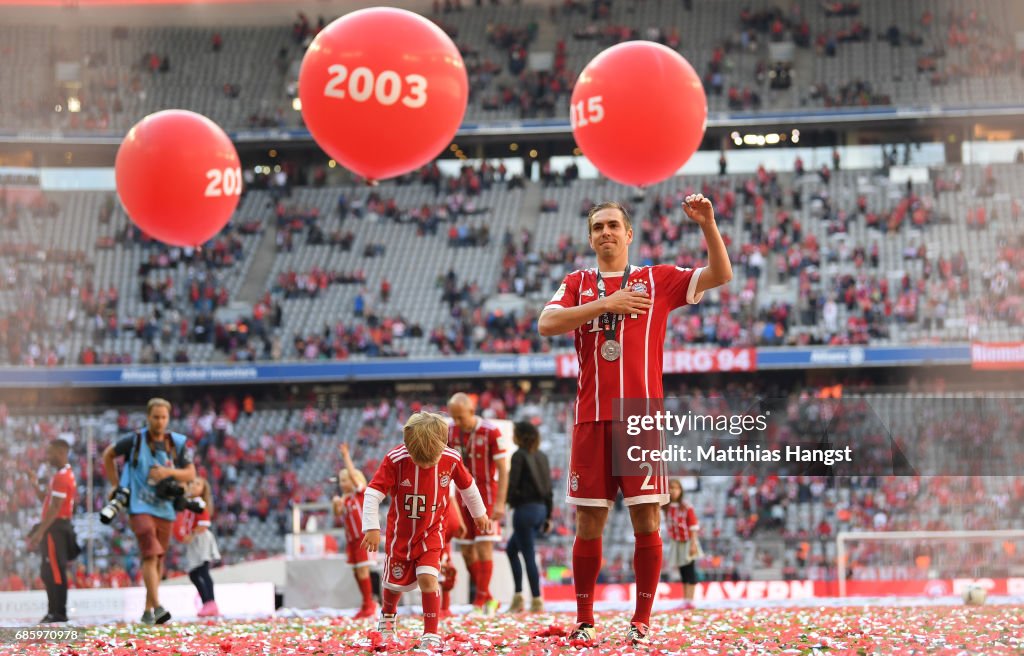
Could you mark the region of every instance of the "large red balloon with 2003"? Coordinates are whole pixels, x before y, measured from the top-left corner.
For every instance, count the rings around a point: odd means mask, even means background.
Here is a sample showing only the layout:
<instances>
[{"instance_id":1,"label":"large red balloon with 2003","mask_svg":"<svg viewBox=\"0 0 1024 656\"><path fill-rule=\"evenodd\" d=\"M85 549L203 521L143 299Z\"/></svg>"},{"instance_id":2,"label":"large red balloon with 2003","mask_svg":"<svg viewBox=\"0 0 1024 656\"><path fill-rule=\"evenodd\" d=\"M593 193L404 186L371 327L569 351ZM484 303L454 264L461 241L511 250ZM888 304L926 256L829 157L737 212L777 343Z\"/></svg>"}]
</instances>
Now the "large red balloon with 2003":
<instances>
[{"instance_id":1,"label":"large red balloon with 2003","mask_svg":"<svg viewBox=\"0 0 1024 656\"><path fill-rule=\"evenodd\" d=\"M701 80L693 68L681 55L665 46L650 42L634 41L616 45L601 52L584 68L575 85L571 98L570 117L575 140L585 156L607 177L624 184L643 186L659 182L673 175L685 164L700 145L706 128L707 102Z\"/></svg>"},{"instance_id":2,"label":"large red balloon with 2003","mask_svg":"<svg viewBox=\"0 0 1024 656\"><path fill-rule=\"evenodd\" d=\"M379 7L355 11L332 22L314 38L304 57L299 74L299 95L304 122L321 148L343 166L369 180L387 179L409 172L429 163L451 143L465 113L468 96L468 82L463 59L451 39L436 24L412 12L394 8Z\"/></svg>"},{"instance_id":3,"label":"large red balloon with 2003","mask_svg":"<svg viewBox=\"0 0 1024 656\"><path fill-rule=\"evenodd\" d=\"M187 110L165 110L146 116L127 133L117 153L115 164L116 188L127 215L146 234L169 245L182 246L199 246L217 234L229 220L238 204L243 183L237 151L226 133L210 119Z\"/></svg>"}]
</instances>

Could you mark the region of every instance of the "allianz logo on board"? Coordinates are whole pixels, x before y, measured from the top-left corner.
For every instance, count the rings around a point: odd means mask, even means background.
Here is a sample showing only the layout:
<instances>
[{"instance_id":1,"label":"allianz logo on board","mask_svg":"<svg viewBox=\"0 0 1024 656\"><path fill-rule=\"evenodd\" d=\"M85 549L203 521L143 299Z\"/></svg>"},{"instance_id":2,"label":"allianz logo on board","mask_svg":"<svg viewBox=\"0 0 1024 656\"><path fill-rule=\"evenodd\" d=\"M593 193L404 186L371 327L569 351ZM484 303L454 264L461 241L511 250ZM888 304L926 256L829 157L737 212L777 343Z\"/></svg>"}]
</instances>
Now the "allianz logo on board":
<instances>
[{"instance_id":1,"label":"allianz logo on board","mask_svg":"<svg viewBox=\"0 0 1024 656\"><path fill-rule=\"evenodd\" d=\"M851 347L847 348L836 348L824 350L815 350L810 353L810 362L813 364L847 364L855 366L862 364L865 360L865 350L861 347Z\"/></svg>"},{"instance_id":2,"label":"allianz logo on board","mask_svg":"<svg viewBox=\"0 0 1024 656\"><path fill-rule=\"evenodd\" d=\"M150 367L126 368L122 370L120 378L121 382L132 383L150 383L169 384L177 382L227 381L234 380L251 380L259 378L259 372L257 368L252 366L238 366L236 367L162 367L156 368Z\"/></svg>"}]
</instances>

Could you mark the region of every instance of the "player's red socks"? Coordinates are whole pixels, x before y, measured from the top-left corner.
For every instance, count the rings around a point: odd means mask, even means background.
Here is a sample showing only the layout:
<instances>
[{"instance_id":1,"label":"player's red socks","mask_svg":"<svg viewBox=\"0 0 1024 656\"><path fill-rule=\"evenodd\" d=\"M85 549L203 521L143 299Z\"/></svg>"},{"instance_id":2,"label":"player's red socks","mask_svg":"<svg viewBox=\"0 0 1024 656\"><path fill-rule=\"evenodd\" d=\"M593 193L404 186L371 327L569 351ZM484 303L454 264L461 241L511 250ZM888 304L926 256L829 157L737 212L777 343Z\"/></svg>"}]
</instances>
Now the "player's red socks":
<instances>
[{"instance_id":1,"label":"player's red socks","mask_svg":"<svg viewBox=\"0 0 1024 656\"><path fill-rule=\"evenodd\" d=\"M394 591L387 588L382 588L382 602L383 600L382 611L385 614L392 614L396 613L398 604L401 598L401 592Z\"/></svg>"},{"instance_id":2,"label":"player's red socks","mask_svg":"<svg viewBox=\"0 0 1024 656\"><path fill-rule=\"evenodd\" d=\"M485 561L478 561L477 580L477 603L481 605L489 601L491 598L489 590L493 571L493 560L487 560Z\"/></svg>"},{"instance_id":3,"label":"player's red socks","mask_svg":"<svg viewBox=\"0 0 1024 656\"><path fill-rule=\"evenodd\" d=\"M577 602L577 622L594 625L593 605L594 601L594 591L601 568L602 556L602 537L586 540L577 537L574 542L572 562L573 566L573 579Z\"/></svg>"},{"instance_id":4,"label":"player's red socks","mask_svg":"<svg viewBox=\"0 0 1024 656\"><path fill-rule=\"evenodd\" d=\"M441 595L441 616L446 617L450 616L450 591L454 588L456 581L456 571L454 567L446 566L442 566L443 580L440 581Z\"/></svg>"},{"instance_id":5,"label":"player's red socks","mask_svg":"<svg viewBox=\"0 0 1024 656\"><path fill-rule=\"evenodd\" d=\"M659 582L662 562L662 541L660 533L656 531L648 534L635 534L634 566L636 585L636 608L635 613L631 621L649 625L652 607Z\"/></svg>"},{"instance_id":6,"label":"player's red socks","mask_svg":"<svg viewBox=\"0 0 1024 656\"><path fill-rule=\"evenodd\" d=\"M424 621L424 633L437 634L438 630L438 618L440 606L440 593L436 591L428 593L422 592L422 601Z\"/></svg>"},{"instance_id":7,"label":"player's red socks","mask_svg":"<svg viewBox=\"0 0 1024 656\"><path fill-rule=\"evenodd\" d=\"M371 579L368 575L365 579L357 579L358 584L362 595L362 604L364 608L370 607L374 604L372 592L372 583Z\"/></svg>"},{"instance_id":8,"label":"player's red socks","mask_svg":"<svg viewBox=\"0 0 1024 656\"><path fill-rule=\"evenodd\" d=\"M479 575L481 561L475 561L467 566L472 583L476 586L476 592L472 603L477 604L480 596L480 573Z\"/></svg>"}]
</instances>

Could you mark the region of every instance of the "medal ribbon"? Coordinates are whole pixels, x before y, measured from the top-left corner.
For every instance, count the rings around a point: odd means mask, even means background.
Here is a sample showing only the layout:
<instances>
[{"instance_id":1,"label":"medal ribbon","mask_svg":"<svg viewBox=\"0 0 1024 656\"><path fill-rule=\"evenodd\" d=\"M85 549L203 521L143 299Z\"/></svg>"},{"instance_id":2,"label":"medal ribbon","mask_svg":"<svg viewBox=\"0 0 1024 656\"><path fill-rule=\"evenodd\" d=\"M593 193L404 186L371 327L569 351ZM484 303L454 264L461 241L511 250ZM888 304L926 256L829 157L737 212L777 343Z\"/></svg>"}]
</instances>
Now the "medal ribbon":
<instances>
[{"instance_id":1,"label":"medal ribbon","mask_svg":"<svg viewBox=\"0 0 1024 656\"><path fill-rule=\"evenodd\" d=\"M606 312L600 316L600 321L606 341L611 341L616 339L616 328L618 320L618 315ZM597 282L597 291L599 300L605 298L606 294L606 286L599 270L596 272ZM620 290L626 287L631 270L629 263L627 262L622 278L620 286Z\"/></svg>"}]
</instances>

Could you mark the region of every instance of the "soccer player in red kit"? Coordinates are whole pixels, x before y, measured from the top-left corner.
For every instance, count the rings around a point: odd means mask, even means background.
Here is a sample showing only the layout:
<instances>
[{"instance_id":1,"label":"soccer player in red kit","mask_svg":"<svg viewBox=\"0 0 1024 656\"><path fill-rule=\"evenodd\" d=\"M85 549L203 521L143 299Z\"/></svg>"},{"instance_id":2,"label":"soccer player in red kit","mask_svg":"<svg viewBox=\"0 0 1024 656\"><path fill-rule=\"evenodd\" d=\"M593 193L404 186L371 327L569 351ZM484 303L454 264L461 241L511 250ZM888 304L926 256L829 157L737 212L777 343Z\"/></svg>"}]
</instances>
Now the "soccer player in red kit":
<instances>
[{"instance_id":1,"label":"soccer player in red kit","mask_svg":"<svg viewBox=\"0 0 1024 656\"><path fill-rule=\"evenodd\" d=\"M373 561L367 552L361 545L363 539L362 512L366 482L365 476L353 465L347 444L343 443L339 447L344 466L338 475L338 485L341 495L333 498L332 503L335 516L342 520L346 537L347 563L351 565L362 596L362 606L354 617L358 619L373 617L376 613L377 607L373 597L370 570Z\"/></svg>"},{"instance_id":2,"label":"soccer player in red kit","mask_svg":"<svg viewBox=\"0 0 1024 656\"><path fill-rule=\"evenodd\" d=\"M576 537L573 548L573 575L577 601L577 625L570 637L586 642L595 641L593 595L602 560L602 531L618 491L622 491L635 533L634 565L637 594L635 611L626 634L626 642L635 645L649 642L650 616L662 564L659 507L668 502L667 482L663 472L655 476L614 476L610 462L614 404L617 399L662 399L663 352L668 316L675 308L699 302L704 292L732 280L731 264L709 200L698 194L685 198L683 212L701 227L708 249L708 266L692 270L668 265L630 266L628 248L634 237L630 215L620 203L608 202L593 207L588 214L588 240L597 257L597 267L568 274L538 320L538 331L545 337L573 331L580 370L570 457L567 502L576 505Z\"/></svg>"},{"instance_id":3,"label":"soccer player in red kit","mask_svg":"<svg viewBox=\"0 0 1024 656\"><path fill-rule=\"evenodd\" d=\"M403 428L404 444L388 452L366 490L363 511L363 547L369 552L376 552L381 540L378 514L380 502L389 494L393 498L388 515L384 549L386 555L383 578L383 607L378 629L382 634L393 637L397 630L397 606L403 592L419 588L422 593L424 632L419 641L419 649L440 650L444 644L438 633L440 599L438 580L451 483L454 482L464 503L468 506L477 530L486 533L491 525L476 485L463 464L460 454L447 446L447 421L439 414L420 412L412 415Z\"/></svg>"},{"instance_id":4,"label":"soccer player in red kit","mask_svg":"<svg viewBox=\"0 0 1024 656\"><path fill-rule=\"evenodd\" d=\"M77 491L75 476L68 462L69 443L59 438L48 443L47 461L56 471L45 494L41 520L27 536L28 550L41 549L41 578L45 586L48 600L48 610L41 623L62 623L68 621L66 608L68 589L68 561L78 556L71 551L77 548L75 534L71 522Z\"/></svg>"},{"instance_id":5,"label":"soccer player in red kit","mask_svg":"<svg viewBox=\"0 0 1024 656\"><path fill-rule=\"evenodd\" d=\"M500 444L500 429L475 414L472 400L465 393L457 393L448 401L448 410L453 422L449 426L448 445L460 452L464 462L477 484L488 515L493 521L492 530L484 535L475 530L468 510L463 504L462 513L463 523L468 533L456 541L461 547L467 568L476 587L476 593L473 603L477 609L491 616L497 611L499 603L490 596L490 586L493 570L493 545L501 539L501 522L504 517L508 486L507 452Z\"/></svg>"}]
</instances>

